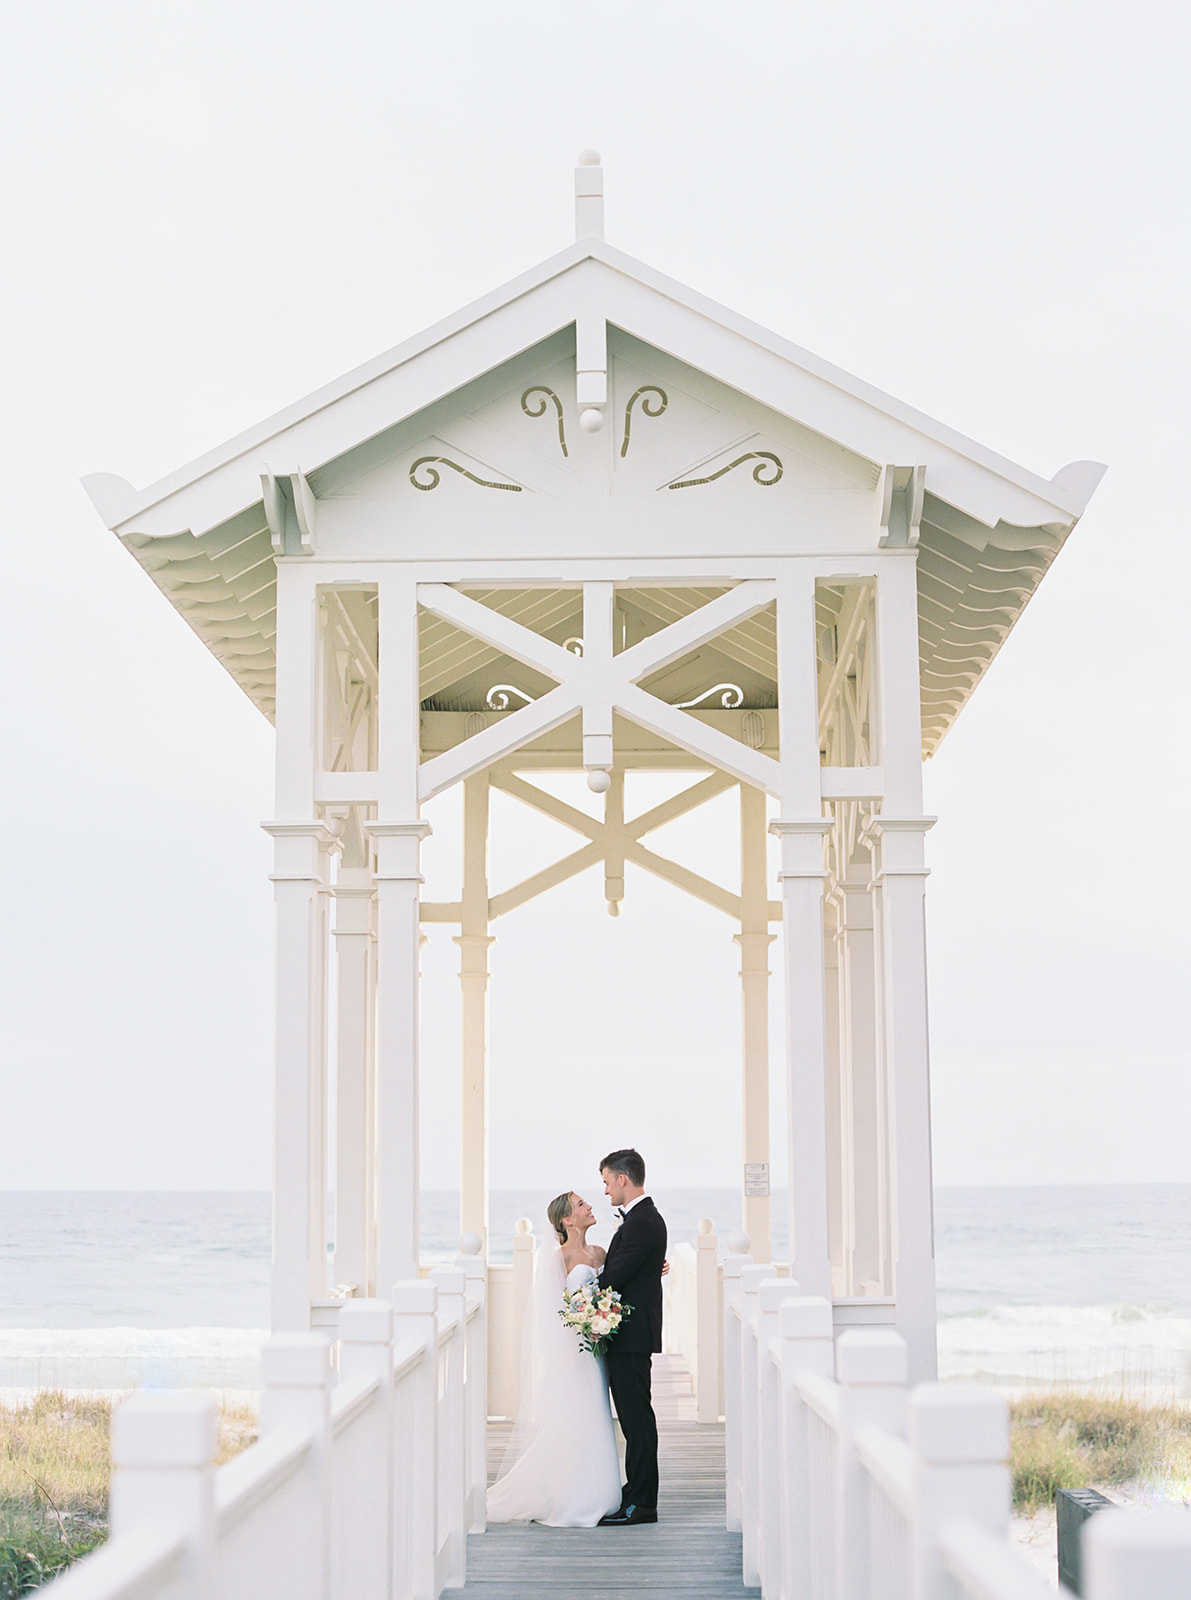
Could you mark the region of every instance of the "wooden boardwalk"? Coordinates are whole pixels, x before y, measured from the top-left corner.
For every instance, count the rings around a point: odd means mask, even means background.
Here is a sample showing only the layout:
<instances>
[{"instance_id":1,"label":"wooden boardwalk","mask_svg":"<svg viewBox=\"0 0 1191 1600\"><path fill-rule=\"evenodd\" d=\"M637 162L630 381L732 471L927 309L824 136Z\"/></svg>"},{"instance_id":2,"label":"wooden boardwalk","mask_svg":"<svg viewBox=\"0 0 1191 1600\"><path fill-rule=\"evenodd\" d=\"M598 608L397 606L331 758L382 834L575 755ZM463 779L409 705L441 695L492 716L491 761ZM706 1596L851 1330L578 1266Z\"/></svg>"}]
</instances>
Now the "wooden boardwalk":
<instances>
[{"instance_id":1,"label":"wooden boardwalk","mask_svg":"<svg viewBox=\"0 0 1191 1600\"><path fill-rule=\"evenodd\" d=\"M481 1600L553 1600L582 1595L611 1600L616 1595L645 1593L663 1600L740 1600L761 1594L759 1589L746 1589L741 1582L741 1538L725 1531L724 1440L722 1425L697 1424L689 1375L679 1356L656 1356L653 1369L653 1392L660 1433L659 1524L625 1529L551 1529L525 1524L492 1525L485 1534L469 1536L467 1547L467 1585L459 1594ZM510 1425L492 1422L489 1427L489 1481L501 1459Z\"/></svg>"}]
</instances>

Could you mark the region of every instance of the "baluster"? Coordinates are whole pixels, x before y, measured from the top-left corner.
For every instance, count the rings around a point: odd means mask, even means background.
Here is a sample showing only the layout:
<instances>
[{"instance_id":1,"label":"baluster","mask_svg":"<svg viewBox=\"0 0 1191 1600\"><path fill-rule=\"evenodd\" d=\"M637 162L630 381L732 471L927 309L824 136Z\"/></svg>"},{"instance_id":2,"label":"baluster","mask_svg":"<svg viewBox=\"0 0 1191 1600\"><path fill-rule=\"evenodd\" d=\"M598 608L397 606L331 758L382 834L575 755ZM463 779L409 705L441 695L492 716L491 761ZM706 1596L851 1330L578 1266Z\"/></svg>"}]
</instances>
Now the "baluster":
<instances>
[{"instance_id":1,"label":"baluster","mask_svg":"<svg viewBox=\"0 0 1191 1600\"><path fill-rule=\"evenodd\" d=\"M397 1600L426 1600L438 1593L436 1570L438 1457L437 1452L437 1285L432 1281L409 1280L397 1284L392 1292L397 1360L414 1350L418 1352L416 1368L401 1380L401 1394L394 1406L394 1473L396 1502L394 1510L394 1590Z\"/></svg>"},{"instance_id":2,"label":"baluster","mask_svg":"<svg viewBox=\"0 0 1191 1600\"><path fill-rule=\"evenodd\" d=\"M482 1238L471 1232L459 1240L460 1252L455 1263L466 1279L466 1308L476 1307L475 1313L466 1325L465 1343L466 1485L467 1504L465 1526L469 1533L484 1532L487 1472L487 1353L488 1331L487 1306L487 1264L482 1255Z\"/></svg>"},{"instance_id":3,"label":"baluster","mask_svg":"<svg viewBox=\"0 0 1191 1600\"><path fill-rule=\"evenodd\" d=\"M214 1532L214 1464L218 1439L217 1408L213 1396L186 1393L168 1394L136 1393L116 1408L112 1421L111 1451L113 1470L110 1493L110 1530L113 1547L127 1534L176 1528L187 1538L181 1592L198 1600L205 1600L211 1589L209 1578Z\"/></svg>"},{"instance_id":4,"label":"baluster","mask_svg":"<svg viewBox=\"0 0 1191 1600\"><path fill-rule=\"evenodd\" d=\"M729 1237L729 1250L723 1263L724 1287L723 1375L725 1432L726 1526L730 1532L741 1532L742 1456L742 1322L737 1310L742 1306L743 1288L742 1275L744 1268L753 1263L748 1251L749 1240L747 1234L737 1233Z\"/></svg>"},{"instance_id":5,"label":"baluster","mask_svg":"<svg viewBox=\"0 0 1191 1600\"><path fill-rule=\"evenodd\" d=\"M380 1300L352 1299L345 1302L339 1314L340 1383L375 1379L379 1386L367 1417L355 1425L362 1430L367 1466L362 1472L357 1461L344 1495L336 1483L336 1495L342 1522L336 1533L347 1548L332 1548L332 1567L338 1584L350 1589L354 1600L387 1600L392 1569L392 1521L389 1510L393 1494L392 1384L393 1312L390 1304Z\"/></svg>"},{"instance_id":6,"label":"baluster","mask_svg":"<svg viewBox=\"0 0 1191 1600\"><path fill-rule=\"evenodd\" d=\"M806 1408L797 1387L800 1376L807 1373L830 1379L834 1368L832 1303L821 1297L801 1297L783 1301L779 1314L781 1399L780 1404L781 1480L781 1573L780 1590L783 1600L810 1600L813 1542L823 1537L823 1529L814 1526L810 1514L810 1440Z\"/></svg>"},{"instance_id":7,"label":"baluster","mask_svg":"<svg viewBox=\"0 0 1191 1600\"><path fill-rule=\"evenodd\" d=\"M926 1384L917 1385L910 1397L909 1441L914 1452L914 1600L950 1600L953 1588L942 1566L937 1549L937 1533L944 1523L957 1517L970 1521L1001 1540L1007 1536L1010 1502L1008 1409L1003 1399L989 1391L971 1386Z\"/></svg>"},{"instance_id":8,"label":"baluster","mask_svg":"<svg viewBox=\"0 0 1191 1600\"><path fill-rule=\"evenodd\" d=\"M873 1426L902 1439L906 1433L908 1352L905 1339L890 1329L851 1330L841 1335L836 1348L836 1374L840 1389L840 1493L837 1556L838 1592L842 1600L869 1600L878 1575L871 1570L871 1543L869 1526L867 1480L856 1454L855 1437L860 1429Z\"/></svg>"}]
</instances>

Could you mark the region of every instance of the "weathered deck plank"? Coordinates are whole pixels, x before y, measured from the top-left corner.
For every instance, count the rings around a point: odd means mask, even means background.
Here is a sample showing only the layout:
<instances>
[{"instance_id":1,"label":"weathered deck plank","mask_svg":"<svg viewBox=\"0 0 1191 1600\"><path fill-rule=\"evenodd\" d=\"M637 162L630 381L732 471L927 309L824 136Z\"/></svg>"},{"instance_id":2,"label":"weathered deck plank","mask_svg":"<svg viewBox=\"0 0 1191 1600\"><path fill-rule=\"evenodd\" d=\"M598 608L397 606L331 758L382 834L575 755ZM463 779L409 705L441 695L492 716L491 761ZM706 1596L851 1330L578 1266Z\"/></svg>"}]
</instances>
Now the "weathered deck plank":
<instances>
[{"instance_id":1,"label":"weathered deck plank","mask_svg":"<svg viewBox=\"0 0 1191 1600\"><path fill-rule=\"evenodd\" d=\"M616 1591L651 1594L661 1600L744 1600L761 1592L741 1584L741 1538L725 1531L724 1446L722 1426L696 1423L689 1375L679 1357L663 1356L654 1359L654 1399L659 1422L661 1483L658 1524L626 1529L552 1529L522 1524L496 1525L467 1541L467 1586L457 1593L475 1600L546 1600L564 1596L607 1596ZM508 1433L508 1423L491 1423L488 1438L490 1482L501 1459Z\"/></svg>"}]
</instances>

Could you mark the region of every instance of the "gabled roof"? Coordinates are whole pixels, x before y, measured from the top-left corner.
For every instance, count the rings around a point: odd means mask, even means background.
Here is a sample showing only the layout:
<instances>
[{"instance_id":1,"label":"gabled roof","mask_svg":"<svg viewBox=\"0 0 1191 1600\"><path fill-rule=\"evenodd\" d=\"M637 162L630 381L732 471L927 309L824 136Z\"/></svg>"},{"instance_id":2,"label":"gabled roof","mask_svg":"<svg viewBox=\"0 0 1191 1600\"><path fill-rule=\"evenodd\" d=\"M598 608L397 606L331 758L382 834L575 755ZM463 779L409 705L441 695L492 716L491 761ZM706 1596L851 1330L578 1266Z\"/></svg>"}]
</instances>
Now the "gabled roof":
<instances>
[{"instance_id":1,"label":"gabled roof","mask_svg":"<svg viewBox=\"0 0 1191 1600\"><path fill-rule=\"evenodd\" d=\"M579 314L595 315L880 468L888 463L926 467L919 563L925 753L934 750L1082 512L1105 468L1076 462L1045 480L600 241L588 236L492 293L142 490L104 473L83 480L98 511L265 714L273 712L274 546L268 527L280 512L265 505L261 473L309 474L576 322Z\"/></svg>"}]
</instances>

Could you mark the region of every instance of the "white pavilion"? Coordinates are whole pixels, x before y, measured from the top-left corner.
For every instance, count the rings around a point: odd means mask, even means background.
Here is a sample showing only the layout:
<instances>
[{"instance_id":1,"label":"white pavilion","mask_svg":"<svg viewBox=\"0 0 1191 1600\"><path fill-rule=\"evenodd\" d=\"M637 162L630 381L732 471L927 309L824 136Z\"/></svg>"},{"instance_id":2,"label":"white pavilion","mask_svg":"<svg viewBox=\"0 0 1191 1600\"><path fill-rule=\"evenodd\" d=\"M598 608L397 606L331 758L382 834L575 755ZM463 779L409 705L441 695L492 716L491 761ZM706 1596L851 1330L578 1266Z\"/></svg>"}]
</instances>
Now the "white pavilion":
<instances>
[{"instance_id":1,"label":"white pavilion","mask_svg":"<svg viewBox=\"0 0 1191 1600\"><path fill-rule=\"evenodd\" d=\"M623 899L626 862L655 873L733 920L741 958L744 1220L758 1261L769 1259L770 930L781 924L790 1179L790 1271L804 1294L830 1297L841 1321L894 1325L908 1341L912 1379L934 1375L935 1333L924 895L922 765L943 739L1086 506L1104 468L1077 462L1044 480L606 245L600 158L585 152L575 173L576 242L518 279L146 489L100 474L85 483L101 516L276 729L275 873L277 944L273 1317L276 1330L307 1330L332 1300L331 1284L371 1297L419 1271L419 943L423 923L457 928L462 986L462 1229L485 1236L487 1219L487 996L493 923L576 873L601 863L609 910ZM575 830L585 843L527 881L494 891L487 874L489 795L493 787ZM728 889L651 850L648 834L730 788L739 791L740 880ZM427 800L463 785L462 895L455 903L424 900L420 862ZM640 816L626 815L624 774L642 769L690 773L682 793ZM533 777L578 768L604 804L602 821L564 804ZM335 1255L325 1258L330 1084L334 1086ZM767 828L781 844L778 882L766 881Z\"/></svg>"}]
</instances>

